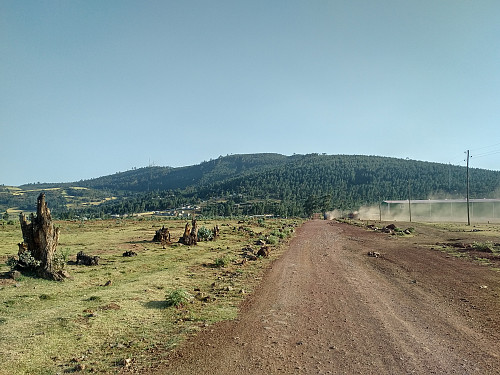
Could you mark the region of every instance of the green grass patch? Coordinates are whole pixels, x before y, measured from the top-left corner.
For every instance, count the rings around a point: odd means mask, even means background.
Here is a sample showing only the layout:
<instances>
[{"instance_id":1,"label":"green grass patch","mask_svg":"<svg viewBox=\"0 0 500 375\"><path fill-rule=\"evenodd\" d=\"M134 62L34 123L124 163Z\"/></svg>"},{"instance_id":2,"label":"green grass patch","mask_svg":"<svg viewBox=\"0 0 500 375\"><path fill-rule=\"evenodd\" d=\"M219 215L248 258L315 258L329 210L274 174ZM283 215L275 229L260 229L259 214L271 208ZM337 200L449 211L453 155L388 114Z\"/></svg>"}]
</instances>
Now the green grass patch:
<instances>
[{"instance_id":1,"label":"green grass patch","mask_svg":"<svg viewBox=\"0 0 500 375\"><path fill-rule=\"evenodd\" d=\"M487 242L474 242L472 245L473 248L478 251L483 252L492 253L497 252L493 243L489 241L485 241Z\"/></svg>"},{"instance_id":2,"label":"green grass patch","mask_svg":"<svg viewBox=\"0 0 500 375\"><path fill-rule=\"evenodd\" d=\"M20 280L0 279L0 359L2 364L0 374L51 374L71 372L75 367L74 358L78 358L89 372L113 374L124 370L116 363L122 358L132 358L134 372L147 372L152 363L158 363L169 350L207 324L236 317L238 307L245 295L253 290L264 270L284 249L285 237L276 243L269 259L240 264L241 249L255 242L254 232L264 236L289 225L300 225L299 221L266 219L264 228L256 220L247 222L248 231L232 230L240 226L236 221L226 220L210 221L201 219L198 224L209 228L220 225L220 238L215 241L200 242L192 247L176 244L163 249L161 245L151 242L156 230L164 225L169 228L174 241L182 236L186 221L110 220L55 222L61 231L59 247L61 260L68 262L65 269L72 277L63 282L54 282L24 275ZM0 227L0 272L7 272L10 268L5 263L9 256L17 255L18 244L22 239L21 230L18 224ZM74 264L79 251L100 257L100 265L88 267ZM205 298L190 298L188 302L176 303L170 293L181 289L194 297L198 295ZM205 267L218 258L224 258L224 267ZM127 249L136 252L138 256L129 258L121 256Z\"/></svg>"}]
</instances>

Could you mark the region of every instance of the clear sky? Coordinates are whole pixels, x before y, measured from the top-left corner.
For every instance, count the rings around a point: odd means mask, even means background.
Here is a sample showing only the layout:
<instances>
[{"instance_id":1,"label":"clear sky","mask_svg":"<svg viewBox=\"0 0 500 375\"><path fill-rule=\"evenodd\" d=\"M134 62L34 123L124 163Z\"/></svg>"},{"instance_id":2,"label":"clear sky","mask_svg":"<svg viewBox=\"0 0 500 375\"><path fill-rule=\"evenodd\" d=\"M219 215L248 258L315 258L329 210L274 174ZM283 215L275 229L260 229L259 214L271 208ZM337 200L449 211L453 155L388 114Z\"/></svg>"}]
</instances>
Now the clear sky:
<instances>
[{"instance_id":1,"label":"clear sky","mask_svg":"<svg viewBox=\"0 0 500 375\"><path fill-rule=\"evenodd\" d=\"M284 0L212 1L44 0L0 0L0 184L15 185L32 182L66 182L97 177L148 165L175 166L193 165L225 154L275 152L287 155L310 153L379 155L465 165L465 150L471 149L471 167L500 170L500 0Z\"/></svg>"}]
</instances>

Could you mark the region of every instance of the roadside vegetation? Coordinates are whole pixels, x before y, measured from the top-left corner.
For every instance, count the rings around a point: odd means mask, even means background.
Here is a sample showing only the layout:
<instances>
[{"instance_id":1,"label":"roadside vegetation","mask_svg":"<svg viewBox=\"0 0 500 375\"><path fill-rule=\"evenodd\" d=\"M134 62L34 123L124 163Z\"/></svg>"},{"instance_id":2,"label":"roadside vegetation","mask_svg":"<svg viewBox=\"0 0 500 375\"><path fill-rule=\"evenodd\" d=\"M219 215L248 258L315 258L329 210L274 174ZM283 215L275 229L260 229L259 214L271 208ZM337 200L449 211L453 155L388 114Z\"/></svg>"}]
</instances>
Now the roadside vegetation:
<instances>
[{"instance_id":1,"label":"roadside vegetation","mask_svg":"<svg viewBox=\"0 0 500 375\"><path fill-rule=\"evenodd\" d=\"M90 373L117 373L126 368L140 371L159 364L166 353L188 336L217 321L236 318L239 304L247 294L252 292L267 266L281 254L296 227L302 223L298 220L268 219L198 221L200 227L210 228L219 225L220 237L214 241L199 241L195 247L173 243L163 248L161 244L152 242L155 231L163 226L168 227L174 242L182 236L187 220L120 220L60 221L55 223L61 230L59 248L61 261L67 261L65 268L72 277L63 282L49 281L23 274L16 280L0 278L0 374L52 374L73 372ZM0 272L5 273L11 268L6 264L10 256L17 255L17 243L22 241L19 223L0 226ZM250 248L259 250L258 240L266 240L270 250L268 257L245 258ZM76 254L80 252L100 257L99 266L76 265ZM126 251L136 252L137 256L123 257Z\"/></svg>"},{"instance_id":2,"label":"roadside vegetation","mask_svg":"<svg viewBox=\"0 0 500 375\"><path fill-rule=\"evenodd\" d=\"M419 244L434 250L445 252L449 256L468 259L492 267L493 270L500 271L500 224L492 223L478 223L471 226L461 223L432 223L400 222L394 223L375 221L365 221L350 219L336 219L336 221L391 235L391 236L404 238L411 237L415 244ZM426 239L433 238L436 241L422 242L418 233L423 233L427 234Z\"/></svg>"}]
</instances>

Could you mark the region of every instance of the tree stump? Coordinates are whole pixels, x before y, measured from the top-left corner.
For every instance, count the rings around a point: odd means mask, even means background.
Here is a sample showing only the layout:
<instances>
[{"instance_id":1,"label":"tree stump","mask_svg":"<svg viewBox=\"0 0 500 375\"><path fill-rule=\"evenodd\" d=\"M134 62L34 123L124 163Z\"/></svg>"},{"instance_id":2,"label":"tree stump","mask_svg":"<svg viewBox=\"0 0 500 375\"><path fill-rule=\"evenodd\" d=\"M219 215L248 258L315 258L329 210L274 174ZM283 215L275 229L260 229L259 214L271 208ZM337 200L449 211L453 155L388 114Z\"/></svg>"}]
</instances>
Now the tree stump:
<instances>
[{"instance_id":1,"label":"tree stump","mask_svg":"<svg viewBox=\"0 0 500 375\"><path fill-rule=\"evenodd\" d=\"M86 254L82 251L81 251L77 253L76 262L79 265L94 266L99 264L99 261L100 257L98 256L91 256Z\"/></svg>"},{"instance_id":2,"label":"tree stump","mask_svg":"<svg viewBox=\"0 0 500 375\"><path fill-rule=\"evenodd\" d=\"M217 225L213 228L212 235L213 233L212 240L214 241L218 238L220 234L220 230L218 225Z\"/></svg>"},{"instance_id":3,"label":"tree stump","mask_svg":"<svg viewBox=\"0 0 500 375\"><path fill-rule=\"evenodd\" d=\"M50 211L45 200L45 194L41 193L37 200L37 212L35 217L32 213L30 217L31 223L27 222L26 217L22 212L20 215L20 222L24 242L19 244L19 254L20 260L25 252L29 252L36 262L32 264L26 264L26 266L36 272L38 276L46 279L57 280L62 280L69 276L66 272L58 268L54 261L54 257L58 243L59 235L59 228L55 228L52 222Z\"/></svg>"},{"instance_id":4,"label":"tree stump","mask_svg":"<svg viewBox=\"0 0 500 375\"><path fill-rule=\"evenodd\" d=\"M169 244L171 243L171 236L169 230L163 226L163 227L155 232L155 235L153 239L153 242L160 242L164 248Z\"/></svg>"},{"instance_id":5,"label":"tree stump","mask_svg":"<svg viewBox=\"0 0 500 375\"><path fill-rule=\"evenodd\" d=\"M180 243L187 245L196 245L197 243L197 224L195 219L192 219L192 229L190 228L189 223L186 223L185 230L183 235L179 240Z\"/></svg>"}]
</instances>

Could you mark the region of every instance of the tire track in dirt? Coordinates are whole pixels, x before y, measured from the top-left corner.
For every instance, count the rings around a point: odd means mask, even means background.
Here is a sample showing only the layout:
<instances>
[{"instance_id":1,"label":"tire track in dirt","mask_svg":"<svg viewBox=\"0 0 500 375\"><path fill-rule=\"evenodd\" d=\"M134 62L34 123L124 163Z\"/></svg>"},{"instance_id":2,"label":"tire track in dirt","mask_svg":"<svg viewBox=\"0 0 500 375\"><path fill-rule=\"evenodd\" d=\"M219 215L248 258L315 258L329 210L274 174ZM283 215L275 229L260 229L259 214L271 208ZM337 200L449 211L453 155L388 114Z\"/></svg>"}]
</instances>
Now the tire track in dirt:
<instances>
[{"instance_id":1,"label":"tire track in dirt","mask_svg":"<svg viewBox=\"0 0 500 375\"><path fill-rule=\"evenodd\" d=\"M455 264L432 252L402 251L396 242L383 235L371 233L355 227L323 221L310 221L300 228L285 254L275 262L264 278L260 287L243 305L238 319L209 327L171 354L167 366L159 369L158 373L181 374L409 374L499 374L495 338L480 330L457 309L456 304L445 300L439 292L442 285L436 285L436 272L440 272L439 267L450 267L448 278L438 281L453 286L455 277L460 277L460 270L454 271ZM417 273L398 263L397 256L414 258L405 260L419 267ZM366 256L367 251L385 249L388 258L370 258ZM419 281L411 279L415 274L419 274Z\"/></svg>"}]
</instances>

